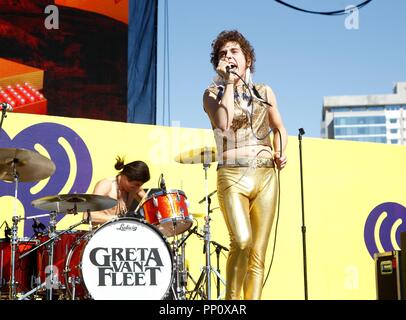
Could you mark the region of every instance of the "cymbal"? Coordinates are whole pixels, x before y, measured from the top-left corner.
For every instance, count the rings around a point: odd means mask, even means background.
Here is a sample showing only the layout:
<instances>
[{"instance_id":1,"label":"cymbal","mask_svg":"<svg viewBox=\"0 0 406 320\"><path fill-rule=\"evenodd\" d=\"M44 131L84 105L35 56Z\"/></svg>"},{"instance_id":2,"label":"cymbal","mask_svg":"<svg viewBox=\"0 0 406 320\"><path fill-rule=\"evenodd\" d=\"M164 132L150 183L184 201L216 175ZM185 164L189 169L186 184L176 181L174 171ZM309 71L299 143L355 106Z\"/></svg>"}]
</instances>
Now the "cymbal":
<instances>
[{"instance_id":1,"label":"cymbal","mask_svg":"<svg viewBox=\"0 0 406 320\"><path fill-rule=\"evenodd\" d=\"M56 167L52 160L49 159L35 151L25 149L5 148L0 148L0 180L14 182L14 172L13 167L15 164L15 168L18 175L18 181L23 182L28 182L39 181L49 177L55 172Z\"/></svg>"},{"instance_id":2,"label":"cymbal","mask_svg":"<svg viewBox=\"0 0 406 320\"><path fill-rule=\"evenodd\" d=\"M74 213L79 212L83 212L88 210L93 211L98 211L108 209L113 207L117 205L117 200L113 199L109 197L105 196L90 194L67 194L63 195L48 196L38 199L31 202L32 206L39 209L48 211Z\"/></svg>"},{"instance_id":3,"label":"cymbal","mask_svg":"<svg viewBox=\"0 0 406 320\"><path fill-rule=\"evenodd\" d=\"M215 147L202 147L204 148L195 149L184 152L175 157L175 161L179 162L180 163L187 164L206 163L204 164L215 162L217 161L217 152Z\"/></svg>"}]
</instances>

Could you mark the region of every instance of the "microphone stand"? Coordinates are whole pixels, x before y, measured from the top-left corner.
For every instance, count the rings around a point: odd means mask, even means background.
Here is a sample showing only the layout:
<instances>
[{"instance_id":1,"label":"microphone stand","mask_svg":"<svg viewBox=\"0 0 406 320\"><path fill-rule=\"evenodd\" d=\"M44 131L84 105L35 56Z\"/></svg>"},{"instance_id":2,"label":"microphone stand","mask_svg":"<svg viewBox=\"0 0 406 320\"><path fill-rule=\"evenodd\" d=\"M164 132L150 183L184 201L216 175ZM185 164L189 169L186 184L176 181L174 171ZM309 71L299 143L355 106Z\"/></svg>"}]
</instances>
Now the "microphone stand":
<instances>
[{"instance_id":1,"label":"microphone stand","mask_svg":"<svg viewBox=\"0 0 406 320\"><path fill-rule=\"evenodd\" d=\"M304 129L300 127L298 137L299 143L300 165L300 169L301 191L301 197L302 219L302 225L301 229L302 233L303 255L304 280L304 286L305 300L308 300L308 294L307 273L307 267L306 246L306 228L305 224L304 205L304 200L303 179L303 175L302 154L302 137L305 133Z\"/></svg>"},{"instance_id":2,"label":"microphone stand","mask_svg":"<svg viewBox=\"0 0 406 320\"><path fill-rule=\"evenodd\" d=\"M2 111L0 123L0 131L1 133L2 126L4 119L5 118L7 117L6 113L7 111L7 107L2 107L2 108L1 112Z\"/></svg>"}]
</instances>

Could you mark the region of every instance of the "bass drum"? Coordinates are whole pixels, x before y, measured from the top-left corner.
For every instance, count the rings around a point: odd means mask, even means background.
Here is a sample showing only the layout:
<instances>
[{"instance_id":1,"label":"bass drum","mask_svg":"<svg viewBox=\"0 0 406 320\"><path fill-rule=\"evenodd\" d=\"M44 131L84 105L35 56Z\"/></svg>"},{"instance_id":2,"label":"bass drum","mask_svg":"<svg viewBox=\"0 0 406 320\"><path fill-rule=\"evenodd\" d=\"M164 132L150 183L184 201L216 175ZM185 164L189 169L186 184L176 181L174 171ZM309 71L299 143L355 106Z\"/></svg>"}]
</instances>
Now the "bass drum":
<instances>
[{"instance_id":1,"label":"bass drum","mask_svg":"<svg viewBox=\"0 0 406 320\"><path fill-rule=\"evenodd\" d=\"M80 242L74 245L67 256L65 268L65 281L71 299L120 300L160 300L166 298L171 289L174 274L173 259L169 244L163 236L155 227L134 218L118 218L106 223L96 230L83 237Z\"/></svg>"}]
</instances>

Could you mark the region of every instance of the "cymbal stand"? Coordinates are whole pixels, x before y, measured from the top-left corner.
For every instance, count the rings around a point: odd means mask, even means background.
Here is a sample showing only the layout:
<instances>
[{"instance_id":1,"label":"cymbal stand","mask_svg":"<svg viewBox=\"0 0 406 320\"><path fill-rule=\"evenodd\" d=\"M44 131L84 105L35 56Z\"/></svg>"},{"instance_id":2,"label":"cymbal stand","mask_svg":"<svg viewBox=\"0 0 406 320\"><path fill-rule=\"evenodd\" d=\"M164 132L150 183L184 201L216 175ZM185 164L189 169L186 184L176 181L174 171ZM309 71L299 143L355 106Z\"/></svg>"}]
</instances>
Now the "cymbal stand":
<instances>
[{"instance_id":1,"label":"cymbal stand","mask_svg":"<svg viewBox=\"0 0 406 320\"><path fill-rule=\"evenodd\" d=\"M217 299L219 300L221 298L220 285L220 281L225 287L226 283L225 280L221 277L220 273L219 262L219 257L221 250L229 251L228 249L218 243L214 241L210 241L210 244L212 244L216 247L217 261L217 270L211 268L211 272L212 272L216 275L217 279ZM195 288L190 292L195 294L190 294L190 300L195 300L197 296L198 293L202 299L207 299L207 297L204 292L204 291L200 289L205 280L206 276L205 270L203 270L197 282L194 282L192 278L192 280L195 284ZM191 231L197 235L197 236L201 238L205 238L205 236L194 230Z\"/></svg>"},{"instance_id":2,"label":"cymbal stand","mask_svg":"<svg viewBox=\"0 0 406 320\"><path fill-rule=\"evenodd\" d=\"M12 218L13 225L11 231L11 276L10 283L9 300L16 300L16 289L17 285L15 277L15 264L17 247L18 239L18 224L20 219L17 215L17 207L18 191L19 175L16 169L16 164L18 161L17 159L13 159L13 161L11 164L13 173L13 177L15 186L14 205L14 214Z\"/></svg>"},{"instance_id":3,"label":"cymbal stand","mask_svg":"<svg viewBox=\"0 0 406 320\"><path fill-rule=\"evenodd\" d=\"M203 252L205 255L206 262L201 274L196 284L194 291L196 296L197 292L201 295L202 299L211 300L211 275L212 271L225 285L225 281L221 277L217 270L213 269L211 265L210 246L211 243L210 222L211 221L210 214L212 211L210 208L211 202L211 198L208 194L208 182L207 171L210 166L210 163L203 162L203 168L205 172L205 190L206 208L206 212L204 228L204 236L203 234L204 241L204 245ZM201 293L200 287L204 282L206 289L205 295ZM197 232L194 233L198 234Z\"/></svg>"},{"instance_id":4,"label":"cymbal stand","mask_svg":"<svg viewBox=\"0 0 406 320\"><path fill-rule=\"evenodd\" d=\"M48 245L47 243L48 255L48 265L45 270L48 270L49 274L45 273L47 285L46 286L47 291L46 296L46 300L52 300L53 292L53 288L57 289L59 284L57 283L58 275L58 270L55 278L54 276L54 254L55 238L57 237L56 230L56 226L57 222L56 220L57 212L51 212L50 215L49 234L49 238L52 239Z\"/></svg>"},{"instance_id":5,"label":"cymbal stand","mask_svg":"<svg viewBox=\"0 0 406 320\"><path fill-rule=\"evenodd\" d=\"M205 184L206 206L206 213L204 229L204 252L206 256L205 274L206 278L206 294L207 300L211 300L211 279L210 275L212 268L211 269L210 252L210 240L211 236L210 231L210 220L211 222L210 213L210 208L211 198L208 197L208 179L207 172L210 165L209 163L203 163L203 168L205 172Z\"/></svg>"}]
</instances>

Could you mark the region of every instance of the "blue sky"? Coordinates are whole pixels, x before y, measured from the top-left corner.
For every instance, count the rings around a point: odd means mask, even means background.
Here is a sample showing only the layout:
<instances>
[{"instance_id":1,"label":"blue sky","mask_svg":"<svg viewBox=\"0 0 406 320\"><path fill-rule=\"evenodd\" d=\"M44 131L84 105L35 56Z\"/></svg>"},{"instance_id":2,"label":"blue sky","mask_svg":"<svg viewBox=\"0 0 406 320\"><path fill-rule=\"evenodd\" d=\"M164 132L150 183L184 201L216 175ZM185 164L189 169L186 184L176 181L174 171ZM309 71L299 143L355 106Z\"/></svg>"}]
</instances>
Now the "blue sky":
<instances>
[{"instance_id":1,"label":"blue sky","mask_svg":"<svg viewBox=\"0 0 406 320\"><path fill-rule=\"evenodd\" d=\"M169 0L169 60L171 121L178 121L181 127L196 128L211 128L208 119L202 108L202 94L215 75L210 62L211 42L221 30L237 29L242 32L255 48L256 56L256 70L253 81L269 84L275 92L283 119L289 135L297 136L298 128L304 128L308 137L320 137L320 125L323 96L339 95L390 94L396 81L406 81L406 0L374 0L359 11L359 30L350 30L345 27L346 16L325 16L304 13L290 9L271 0L229 1L207 0L203 1L191 0ZM158 86L157 91L158 125L168 125L168 91L166 91L166 119L163 123L163 62L164 0L159 0L158 31ZM342 9L349 5L360 4L363 0L285 0L290 4L316 11L330 11Z\"/></svg>"}]
</instances>

